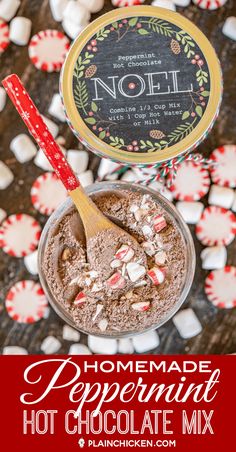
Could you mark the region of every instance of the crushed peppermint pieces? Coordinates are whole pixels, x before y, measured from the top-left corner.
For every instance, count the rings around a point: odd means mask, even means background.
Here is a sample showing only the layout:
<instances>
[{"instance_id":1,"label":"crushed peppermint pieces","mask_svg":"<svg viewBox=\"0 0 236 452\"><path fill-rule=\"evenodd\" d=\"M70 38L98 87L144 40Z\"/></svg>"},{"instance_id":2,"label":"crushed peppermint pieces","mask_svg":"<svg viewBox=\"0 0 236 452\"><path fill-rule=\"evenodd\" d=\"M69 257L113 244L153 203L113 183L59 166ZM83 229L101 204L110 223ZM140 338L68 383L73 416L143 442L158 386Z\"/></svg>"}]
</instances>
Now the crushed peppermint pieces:
<instances>
[{"instance_id":1,"label":"crushed peppermint pieces","mask_svg":"<svg viewBox=\"0 0 236 452\"><path fill-rule=\"evenodd\" d=\"M105 332L107 328L108 324L108 323L107 319L103 319L99 321L98 326L101 331L101 332Z\"/></svg>"},{"instance_id":2,"label":"crushed peppermint pieces","mask_svg":"<svg viewBox=\"0 0 236 452\"><path fill-rule=\"evenodd\" d=\"M131 262L127 264L127 272L129 277L132 282L135 282L144 277L146 273L146 270L144 266L139 264L135 262Z\"/></svg>"},{"instance_id":3,"label":"crushed peppermint pieces","mask_svg":"<svg viewBox=\"0 0 236 452\"><path fill-rule=\"evenodd\" d=\"M122 245L116 253L114 257L115 257L115 259L119 260L126 263L130 261L133 257L134 255L134 251L130 246L126 245Z\"/></svg>"},{"instance_id":4,"label":"crushed peppermint pieces","mask_svg":"<svg viewBox=\"0 0 236 452\"><path fill-rule=\"evenodd\" d=\"M149 241L146 241L141 244L145 252L149 257L150 255L150 257L155 255L155 250L156 252L153 242Z\"/></svg>"},{"instance_id":5,"label":"crushed peppermint pieces","mask_svg":"<svg viewBox=\"0 0 236 452\"><path fill-rule=\"evenodd\" d=\"M161 250L160 251L156 253L154 259L156 264L161 266L165 264L167 257L167 255L165 251Z\"/></svg>"},{"instance_id":6,"label":"crushed peppermint pieces","mask_svg":"<svg viewBox=\"0 0 236 452\"><path fill-rule=\"evenodd\" d=\"M134 309L134 310L142 312L147 311L150 307L150 302L148 301L142 301L140 302L136 302L131 305L132 309Z\"/></svg>"},{"instance_id":7,"label":"crushed peppermint pieces","mask_svg":"<svg viewBox=\"0 0 236 452\"><path fill-rule=\"evenodd\" d=\"M154 229L156 233L158 233L164 229L167 225L166 221L163 215L155 215L152 220L153 222Z\"/></svg>"},{"instance_id":8,"label":"crushed peppermint pieces","mask_svg":"<svg viewBox=\"0 0 236 452\"><path fill-rule=\"evenodd\" d=\"M74 305L79 307L83 305L86 301L86 296L84 292L79 292L76 297L74 301Z\"/></svg>"},{"instance_id":9,"label":"crushed peppermint pieces","mask_svg":"<svg viewBox=\"0 0 236 452\"><path fill-rule=\"evenodd\" d=\"M147 273L153 284L157 286L158 285L162 284L164 282L166 274L166 269L164 268L160 268L156 266L149 270Z\"/></svg>"},{"instance_id":10,"label":"crushed peppermint pieces","mask_svg":"<svg viewBox=\"0 0 236 452\"><path fill-rule=\"evenodd\" d=\"M120 289L124 288L126 283L124 278L123 277L120 272L115 272L107 281L107 286L114 290L115 289Z\"/></svg>"},{"instance_id":11,"label":"crushed peppermint pieces","mask_svg":"<svg viewBox=\"0 0 236 452\"><path fill-rule=\"evenodd\" d=\"M92 321L95 322L97 318L100 314L102 311L104 307L102 304L97 304L96 309L95 315L93 316Z\"/></svg>"}]
</instances>

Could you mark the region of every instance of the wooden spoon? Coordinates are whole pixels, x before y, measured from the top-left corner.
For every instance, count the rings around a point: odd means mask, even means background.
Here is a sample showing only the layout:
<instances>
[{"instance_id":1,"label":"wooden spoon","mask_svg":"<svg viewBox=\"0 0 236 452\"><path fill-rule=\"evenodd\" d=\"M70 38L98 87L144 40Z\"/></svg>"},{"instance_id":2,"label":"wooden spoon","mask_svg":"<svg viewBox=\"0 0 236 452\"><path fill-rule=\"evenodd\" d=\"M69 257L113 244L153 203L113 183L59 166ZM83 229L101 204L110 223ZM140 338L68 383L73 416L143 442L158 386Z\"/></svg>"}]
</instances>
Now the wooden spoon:
<instances>
[{"instance_id":1,"label":"wooden spoon","mask_svg":"<svg viewBox=\"0 0 236 452\"><path fill-rule=\"evenodd\" d=\"M11 74L2 81L2 83L7 93L26 125L29 131L45 154L54 169L57 176L63 183L74 203L80 215L84 227L87 245L87 257L91 267L97 271L106 279L114 272L109 265L112 260L117 249L117 245L127 244L132 247L137 257L145 264L146 260L145 254L135 239L104 216L85 192L58 145L51 134L36 107L19 78L16 74ZM106 231L109 232L109 243L105 240L106 236ZM99 239L99 246L96 247L96 240Z\"/></svg>"}]
</instances>

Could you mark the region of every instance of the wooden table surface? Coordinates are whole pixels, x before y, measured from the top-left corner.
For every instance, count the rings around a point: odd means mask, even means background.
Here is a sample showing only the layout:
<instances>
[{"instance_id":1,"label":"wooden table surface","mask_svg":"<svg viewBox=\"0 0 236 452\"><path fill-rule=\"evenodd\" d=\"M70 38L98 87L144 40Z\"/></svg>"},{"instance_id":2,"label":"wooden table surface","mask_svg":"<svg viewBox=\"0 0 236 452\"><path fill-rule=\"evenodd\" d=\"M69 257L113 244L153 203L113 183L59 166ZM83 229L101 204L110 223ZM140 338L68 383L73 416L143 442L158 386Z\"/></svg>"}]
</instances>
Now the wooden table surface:
<instances>
[{"instance_id":1,"label":"wooden table surface","mask_svg":"<svg viewBox=\"0 0 236 452\"><path fill-rule=\"evenodd\" d=\"M200 256L201 246L194 237L196 247L197 261L196 273L193 286L184 306L193 308L201 323L203 330L201 334L189 340L182 340L171 320L158 330L161 341L160 346L152 353L163 354L178 354L182 353L205 354L226 354L236 352L236 309L228 310L217 310L206 299L203 289L204 281L207 273L201 269ZM229 16L236 16L236 1L228 0L225 6L213 12L204 11L191 4L188 8L178 10L200 27L210 40L216 50L222 65L224 80L224 97L219 117L210 135L198 149L206 156L216 147L228 143L236 143L236 42L225 37L221 30L225 19ZM32 354L40 354L40 344L47 335L54 335L62 342L60 353L68 353L69 343L62 340L62 331L63 321L51 310L49 318L32 325L19 324L10 319L4 307L4 298L11 285L21 279L37 279L28 274L21 259L11 258L0 250L0 353L5 345L19 345L26 348ZM39 214L33 207L30 200L30 188L35 178L43 172L31 162L24 164L20 164L9 149L10 142L17 134L26 132L24 125L9 100L4 110L0 115L0 159L6 162L13 172L15 177L14 181L7 190L0 190L0 207L6 210L8 214L22 212L29 213L39 220L42 225L46 222L46 218ZM58 74L49 74L36 70L29 60L27 46L21 47L11 44L0 60L0 79L13 72L17 73L22 79L41 112L46 115L53 93L58 92ZM32 34L48 28L62 29L60 25L53 20L47 0L22 0L18 15L28 17L32 20L33 24ZM74 149L79 148L78 143L72 134L67 125L59 123L60 127L60 134L66 138L66 147ZM236 241L228 249L228 265L236 264ZM90 168L95 171L100 159L90 154ZM108 11L112 8L110 0L106 0L103 12ZM86 335L81 340L86 343Z\"/></svg>"}]
</instances>

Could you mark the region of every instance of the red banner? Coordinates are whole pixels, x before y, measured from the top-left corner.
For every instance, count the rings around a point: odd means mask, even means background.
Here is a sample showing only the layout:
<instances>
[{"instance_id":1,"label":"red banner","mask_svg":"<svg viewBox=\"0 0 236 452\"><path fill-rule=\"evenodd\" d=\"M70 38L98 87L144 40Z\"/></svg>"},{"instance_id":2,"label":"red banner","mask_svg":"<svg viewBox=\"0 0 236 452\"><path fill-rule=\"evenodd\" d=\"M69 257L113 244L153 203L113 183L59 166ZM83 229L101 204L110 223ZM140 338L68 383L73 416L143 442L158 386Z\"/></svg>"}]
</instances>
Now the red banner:
<instances>
[{"instance_id":1,"label":"red banner","mask_svg":"<svg viewBox=\"0 0 236 452\"><path fill-rule=\"evenodd\" d=\"M4 356L0 357L1 407L1 443L10 451L70 451L106 448L141 448L172 449L178 451L234 451L235 409L236 395L234 379L236 367L236 356L115 356L39 356Z\"/></svg>"}]
</instances>

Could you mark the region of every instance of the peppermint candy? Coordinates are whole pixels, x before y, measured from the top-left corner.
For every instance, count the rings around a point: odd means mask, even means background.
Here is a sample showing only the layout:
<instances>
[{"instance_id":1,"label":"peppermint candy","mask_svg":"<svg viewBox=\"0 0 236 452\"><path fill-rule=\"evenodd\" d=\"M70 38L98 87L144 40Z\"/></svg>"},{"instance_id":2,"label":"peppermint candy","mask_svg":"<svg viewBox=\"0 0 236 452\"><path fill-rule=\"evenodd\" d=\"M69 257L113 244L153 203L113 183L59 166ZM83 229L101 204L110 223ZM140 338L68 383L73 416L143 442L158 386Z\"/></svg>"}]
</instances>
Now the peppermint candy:
<instances>
[{"instance_id":1,"label":"peppermint candy","mask_svg":"<svg viewBox=\"0 0 236 452\"><path fill-rule=\"evenodd\" d=\"M6 297L5 303L6 309L10 317L14 320L20 323L33 323L43 318L45 314L48 305L46 297L39 283L29 280L24 280L18 282L12 286L8 293Z\"/></svg>"},{"instance_id":2,"label":"peppermint candy","mask_svg":"<svg viewBox=\"0 0 236 452\"><path fill-rule=\"evenodd\" d=\"M228 245L232 242L235 236L236 232L236 218L234 214L230 211L226 209L216 206L210 206L205 209L202 214L201 218L196 227L196 235L203 245L211 246Z\"/></svg>"},{"instance_id":3,"label":"peppermint candy","mask_svg":"<svg viewBox=\"0 0 236 452\"><path fill-rule=\"evenodd\" d=\"M177 174L173 184L170 189L173 194L174 198L181 201L196 201L200 199L208 193L210 185L210 179L208 171L200 166L191 161L183 161L179 166Z\"/></svg>"},{"instance_id":4,"label":"peppermint candy","mask_svg":"<svg viewBox=\"0 0 236 452\"><path fill-rule=\"evenodd\" d=\"M216 162L215 166L211 168L210 172L212 180L215 184L228 187L236 187L236 145L225 145L215 149L209 157Z\"/></svg>"},{"instance_id":5,"label":"peppermint candy","mask_svg":"<svg viewBox=\"0 0 236 452\"><path fill-rule=\"evenodd\" d=\"M203 9L214 10L215 10L219 8L224 5L227 1L228 0L193 0L193 3Z\"/></svg>"},{"instance_id":6,"label":"peppermint candy","mask_svg":"<svg viewBox=\"0 0 236 452\"><path fill-rule=\"evenodd\" d=\"M69 39L61 32L57 30L48 30L41 31L32 37L28 48L29 54L31 61L37 69L48 72L52 72L54 71L58 72L61 68L65 59L65 57L70 45Z\"/></svg>"},{"instance_id":7,"label":"peppermint candy","mask_svg":"<svg viewBox=\"0 0 236 452\"><path fill-rule=\"evenodd\" d=\"M37 247L41 233L41 228L38 222L32 217L26 214L20 214L12 214L5 220L3 222L0 229L0 246L4 252L12 256L17 257L23 257L33 252Z\"/></svg>"},{"instance_id":8,"label":"peppermint candy","mask_svg":"<svg viewBox=\"0 0 236 452\"><path fill-rule=\"evenodd\" d=\"M37 178L33 184L30 192L31 196L31 200L36 210L38 210L41 214L46 215L51 215L54 210L67 198L67 192L62 183L58 178L55 173L47 172Z\"/></svg>"},{"instance_id":9,"label":"peppermint candy","mask_svg":"<svg viewBox=\"0 0 236 452\"><path fill-rule=\"evenodd\" d=\"M143 4L145 0L112 0L112 5L118 7L126 7L139 5Z\"/></svg>"},{"instance_id":10,"label":"peppermint candy","mask_svg":"<svg viewBox=\"0 0 236 452\"><path fill-rule=\"evenodd\" d=\"M4 52L8 46L10 42L9 35L9 29L8 25L5 21L0 18L0 54Z\"/></svg>"},{"instance_id":11,"label":"peppermint candy","mask_svg":"<svg viewBox=\"0 0 236 452\"><path fill-rule=\"evenodd\" d=\"M212 271L206 279L205 284L205 290L208 300L212 302L215 307L222 308L232 308L236 306L236 267L232 266L227 266L222 269Z\"/></svg>"}]
</instances>

